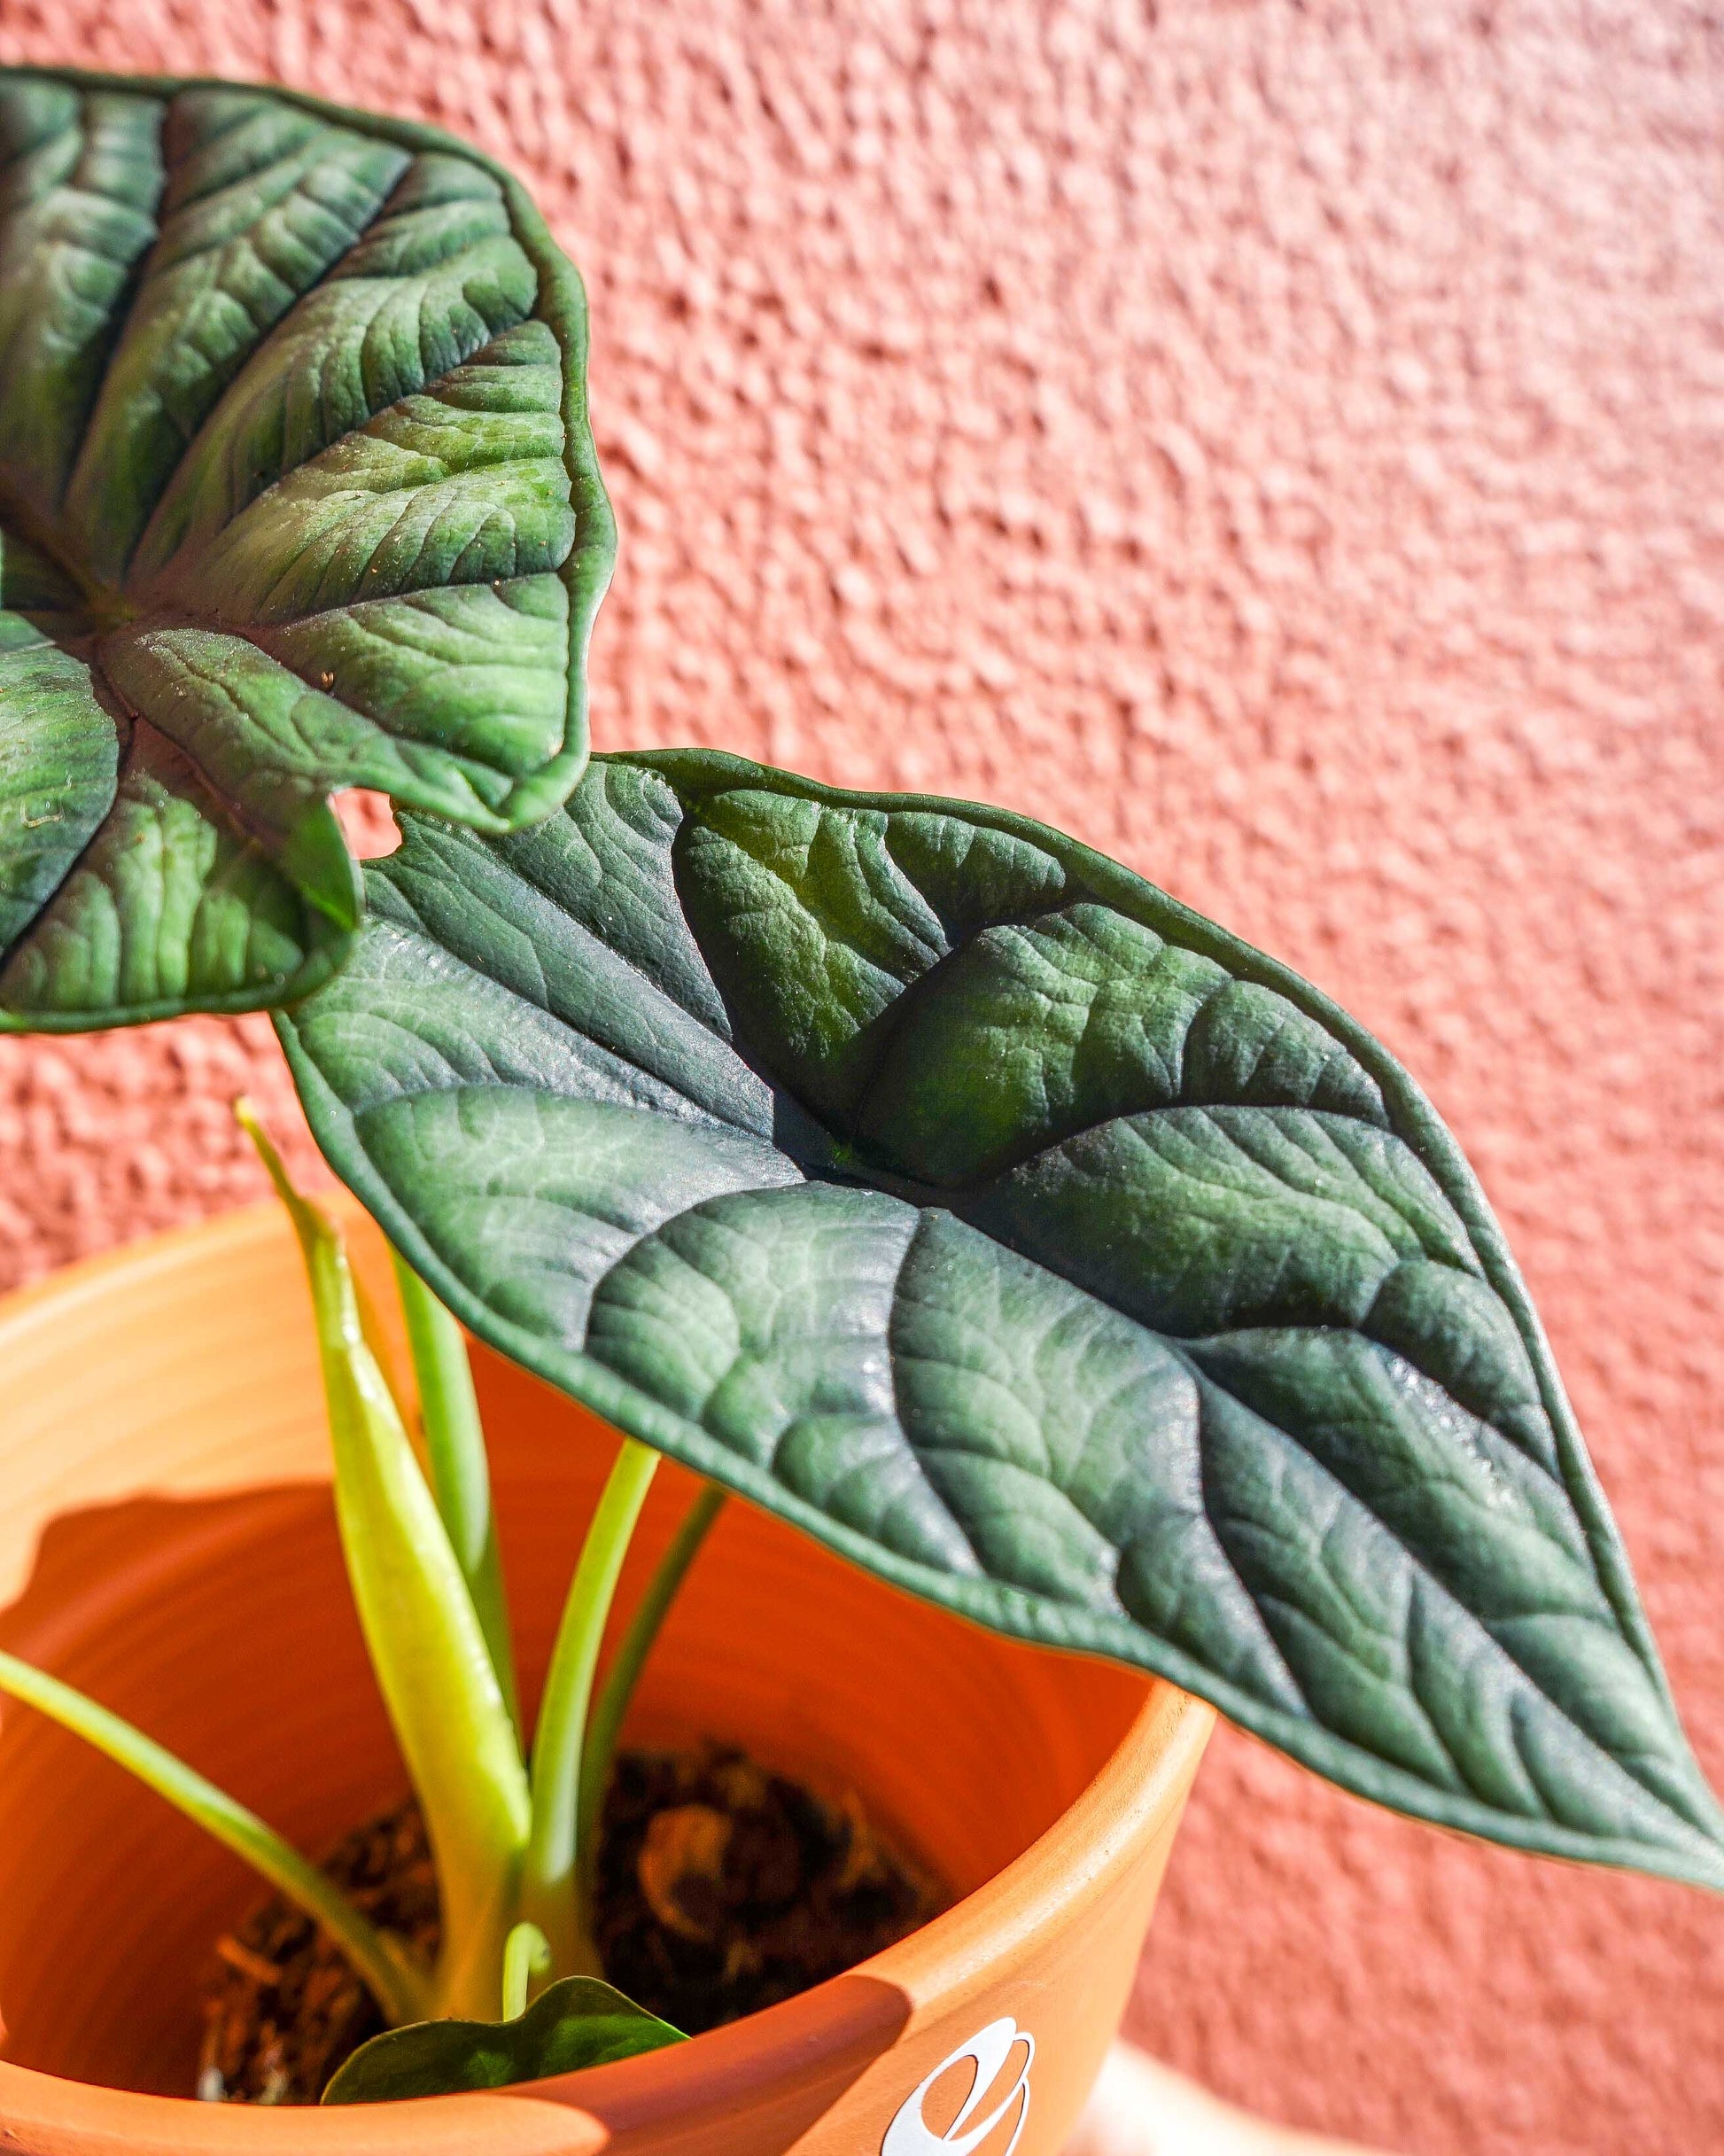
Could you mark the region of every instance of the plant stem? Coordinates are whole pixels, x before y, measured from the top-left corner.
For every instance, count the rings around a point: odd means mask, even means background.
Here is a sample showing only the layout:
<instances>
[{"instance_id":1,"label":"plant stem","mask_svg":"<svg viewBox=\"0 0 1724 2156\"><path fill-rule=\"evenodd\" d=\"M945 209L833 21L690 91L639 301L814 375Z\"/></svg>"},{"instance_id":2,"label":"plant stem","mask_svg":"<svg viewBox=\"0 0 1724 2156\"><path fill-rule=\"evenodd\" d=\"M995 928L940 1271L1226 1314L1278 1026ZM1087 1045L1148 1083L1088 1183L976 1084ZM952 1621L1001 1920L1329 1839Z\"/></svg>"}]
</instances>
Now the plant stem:
<instances>
[{"instance_id":1,"label":"plant stem","mask_svg":"<svg viewBox=\"0 0 1724 2156\"><path fill-rule=\"evenodd\" d=\"M354 1284L339 1234L320 1209L299 1195L250 1108L240 1102L235 1110L254 1141L299 1235L312 1293L329 1411L337 1520L348 1578L375 1675L423 1814L441 1895L443 1940L432 1981L432 2015L492 2016L531 1817L528 1780L495 1669L462 1574L384 1374L363 1335Z\"/></svg>"},{"instance_id":2,"label":"plant stem","mask_svg":"<svg viewBox=\"0 0 1724 2156\"><path fill-rule=\"evenodd\" d=\"M526 2009L532 1981L548 1977L551 1968L551 1955L548 1943L537 1926L524 1920L512 1926L505 1945L502 1980L502 2017L506 2021L518 2018Z\"/></svg>"},{"instance_id":3,"label":"plant stem","mask_svg":"<svg viewBox=\"0 0 1724 2156\"><path fill-rule=\"evenodd\" d=\"M727 1492L710 1483L695 1497L641 1599L610 1667L588 1721L581 1765L577 1825L577 1846L583 1896L589 1899L596 1860L600 1819L619 1733L641 1673L671 1606L725 1502Z\"/></svg>"},{"instance_id":4,"label":"plant stem","mask_svg":"<svg viewBox=\"0 0 1724 2156\"><path fill-rule=\"evenodd\" d=\"M586 1722L601 1644L625 1555L660 1456L636 1440L625 1438L593 1516L560 1623L540 1712L532 1760L532 1826L522 1877L521 1914L538 1925L549 1943L555 1973L598 1973L596 1957L581 1923L576 1894L578 1802Z\"/></svg>"},{"instance_id":5,"label":"plant stem","mask_svg":"<svg viewBox=\"0 0 1724 2156\"><path fill-rule=\"evenodd\" d=\"M479 1622L518 1742L521 1725L510 1623L496 1533L485 1443L465 1342L459 1324L400 1254L392 1251L414 1362L432 1491Z\"/></svg>"},{"instance_id":6,"label":"plant stem","mask_svg":"<svg viewBox=\"0 0 1724 2156\"><path fill-rule=\"evenodd\" d=\"M62 1681L0 1652L0 1688L82 1738L140 1780L253 1868L332 1936L374 1994L387 2019L395 2025L426 2018L431 1981L356 1910L330 1881L255 1815L128 1723Z\"/></svg>"}]
</instances>

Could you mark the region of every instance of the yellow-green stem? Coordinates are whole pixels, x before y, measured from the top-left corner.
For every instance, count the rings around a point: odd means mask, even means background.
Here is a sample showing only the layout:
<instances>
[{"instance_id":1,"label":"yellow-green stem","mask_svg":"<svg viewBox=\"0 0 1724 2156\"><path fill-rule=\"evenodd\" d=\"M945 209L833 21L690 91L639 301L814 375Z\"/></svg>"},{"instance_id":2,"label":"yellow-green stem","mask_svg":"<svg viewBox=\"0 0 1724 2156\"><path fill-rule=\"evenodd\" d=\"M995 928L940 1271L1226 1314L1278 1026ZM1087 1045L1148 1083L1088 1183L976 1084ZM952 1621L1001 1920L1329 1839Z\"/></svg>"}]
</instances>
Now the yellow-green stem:
<instances>
[{"instance_id":1,"label":"yellow-green stem","mask_svg":"<svg viewBox=\"0 0 1724 2156\"><path fill-rule=\"evenodd\" d=\"M588 1912L596 1864L601 1817L619 1733L640 1676L668 1612L728 1494L716 1484L708 1483L694 1499L641 1599L609 1668L588 1721L581 1765L577 1826L577 1842L583 1921Z\"/></svg>"},{"instance_id":2,"label":"yellow-green stem","mask_svg":"<svg viewBox=\"0 0 1724 2156\"><path fill-rule=\"evenodd\" d=\"M512 1926L505 1945L502 1980L502 2018L506 2020L516 2019L525 2011L533 1982L542 1983L551 1973L551 1956L548 1943L536 1926L524 1920Z\"/></svg>"},{"instance_id":3,"label":"yellow-green stem","mask_svg":"<svg viewBox=\"0 0 1724 2156\"><path fill-rule=\"evenodd\" d=\"M538 1926L550 1945L555 1975L600 1973L597 1958L580 1918L576 1890L577 1839L582 1750L599 1650L625 1556L660 1456L634 1439L625 1439L592 1519L560 1623L535 1734L531 1770L532 1823L521 1880L520 1915Z\"/></svg>"},{"instance_id":4,"label":"yellow-green stem","mask_svg":"<svg viewBox=\"0 0 1724 2156\"><path fill-rule=\"evenodd\" d=\"M130 1724L65 1683L7 1654L0 1653L0 1689L82 1738L156 1793L241 1858L327 1932L371 1989L388 2020L396 2025L424 2018L430 2009L430 1979L343 1896L333 1882L252 1812Z\"/></svg>"},{"instance_id":5,"label":"yellow-green stem","mask_svg":"<svg viewBox=\"0 0 1724 2156\"><path fill-rule=\"evenodd\" d=\"M432 1493L470 1593L518 1741L521 1728L510 1623L497 1539L483 1428L464 1339L458 1323L398 1252L392 1252L413 1358Z\"/></svg>"},{"instance_id":6,"label":"yellow-green stem","mask_svg":"<svg viewBox=\"0 0 1724 2156\"><path fill-rule=\"evenodd\" d=\"M298 1193L248 1104L236 1107L285 1204L301 1242L315 1317L330 1419L337 1522L350 1585L374 1672L424 1817L442 1903L443 1940L432 1980L431 2014L485 2018L495 2013L506 1935L516 1917L516 1881L532 1819L528 1779L493 1661L461 1568L381 1367L364 1337L353 1276L339 1233L320 1209Z\"/></svg>"}]
</instances>

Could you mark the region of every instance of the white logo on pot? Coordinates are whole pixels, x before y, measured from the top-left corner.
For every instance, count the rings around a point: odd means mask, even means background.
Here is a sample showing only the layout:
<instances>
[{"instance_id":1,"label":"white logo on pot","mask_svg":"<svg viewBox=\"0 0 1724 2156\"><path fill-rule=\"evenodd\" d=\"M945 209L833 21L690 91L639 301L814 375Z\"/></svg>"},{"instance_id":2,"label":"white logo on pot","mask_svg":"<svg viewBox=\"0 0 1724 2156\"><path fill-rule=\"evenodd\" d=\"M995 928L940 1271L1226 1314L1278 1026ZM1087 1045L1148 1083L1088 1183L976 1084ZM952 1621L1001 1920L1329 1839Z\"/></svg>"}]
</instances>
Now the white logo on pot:
<instances>
[{"instance_id":1,"label":"white logo on pot","mask_svg":"<svg viewBox=\"0 0 1724 2156\"><path fill-rule=\"evenodd\" d=\"M1010 2138L998 2156L1013 2156L1022 2135L1030 2105L1029 2072L1035 2055L1035 2039L1007 2016L989 2025L937 2065L904 2105L889 2126L881 2146L881 2156L972 2156L996 2129L1013 2119ZM975 2063L974 2082L959 2113L944 2132L935 2132L926 2121L923 2105L943 2075L967 2060ZM1021 2044L1024 2053L1014 2077L995 2101L995 2084L1012 2053Z\"/></svg>"}]
</instances>

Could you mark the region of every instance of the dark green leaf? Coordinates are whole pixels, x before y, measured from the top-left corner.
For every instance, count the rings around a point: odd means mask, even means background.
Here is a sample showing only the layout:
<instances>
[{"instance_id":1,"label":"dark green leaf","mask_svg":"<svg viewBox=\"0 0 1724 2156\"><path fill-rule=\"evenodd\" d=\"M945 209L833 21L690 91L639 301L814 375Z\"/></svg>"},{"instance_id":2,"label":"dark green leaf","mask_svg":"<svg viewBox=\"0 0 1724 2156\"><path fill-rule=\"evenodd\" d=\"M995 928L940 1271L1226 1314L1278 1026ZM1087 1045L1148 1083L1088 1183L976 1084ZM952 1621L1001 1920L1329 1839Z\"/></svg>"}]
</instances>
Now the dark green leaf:
<instances>
[{"instance_id":1,"label":"dark green leaf","mask_svg":"<svg viewBox=\"0 0 1724 2156\"><path fill-rule=\"evenodd\" d=\"M420 2023L385 2032L363 2044L332 2077L321 2101L331 2105L400 2100L510 2085L602 2066L685 2041L680 2032L636 2005L620 1992L598 1979L574 1976L550 1986L523 2015L495 2024L454 2020Z\"/></svg>"},{"instance_id":2,"label":"dark green leaf","mask_svg":"<svg viewBox=\"0 0 1724 2156\"><path fill-rule=\"evenodd\" d=\"M307 992L338 962L361 912L361 883L328 804L335 790L359 786L496 834L556 807L586 762L585 637L610 567L613 530L594 460L585 400L586 308L579 281L517 184L472 152L430 129L336 110L280 90L0 69L0 1030L75 1030L193 1010L245 1010Z\"/></svg>"},{"instance_id":3,"label":"dark green leaf","mask_svg":"<svg viewBox=\"0 0 1724 2156\"><path fill-rule=\"evenodd\" d=\"M1021 817L940 802L843 794L712 753L599 759L559 817L499 842L409 816L403 851L372 872L373 919L344 974L279 1022L323 1151L442 1297L482 1335L619 1425L804 1527L875 1572L1012 1635L1103 1654L1170 1677L1338 1783L1425 1817L1529 1849L1724 1882L1720 1817L1681 1734L1627 1564L1520 1280L1471 1172L1425 1101L1380 1047L1302 982L1114 864Z\"/></svg>"}]
</instances>

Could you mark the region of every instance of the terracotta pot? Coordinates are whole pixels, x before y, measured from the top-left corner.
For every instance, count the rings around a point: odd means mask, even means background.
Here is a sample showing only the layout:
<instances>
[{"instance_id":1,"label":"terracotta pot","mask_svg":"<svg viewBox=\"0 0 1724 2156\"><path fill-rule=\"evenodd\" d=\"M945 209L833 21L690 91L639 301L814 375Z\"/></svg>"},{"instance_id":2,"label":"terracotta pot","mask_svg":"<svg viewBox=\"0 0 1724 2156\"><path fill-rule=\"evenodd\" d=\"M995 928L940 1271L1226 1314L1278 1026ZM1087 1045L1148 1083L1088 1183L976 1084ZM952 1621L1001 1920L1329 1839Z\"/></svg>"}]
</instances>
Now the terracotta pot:
<instances>
[{"instance_id":1,"label":"terracotta pot","mask_svg":"<svg viewBox=\"0 0 1724 2156\"><path fill-rule=\"evenodd\" d=\"M630 1734L646 1741L720 1735L816 1782L854 1784L962 1897L915 1936L807 1995L665 2053L507 2093L338 2111L244 2109L190 2102L199 1986L213 1942L258 1895L249 1874L127 1777L37 1716L0 1701L0 2146L31 2156L412 2151L415 2156L1056 2156L1077 2116L1121 2013L1170 1843L1211 1724L1210 1710L1174 1690L1099 1665L1008 1645L874 1583L760 1514L732 1505L697 1566L650 1667ZM307 1849L317 1849L402 1793L402 1778L363 1658L334 1542L317 1374L299 1260L280 1213L268 1207L77 1267L0 1307L0 1644L76 1682L171 1746ZM508 1365L483 1357L479 1373L527 1693L537 1685L583 1523L614 1442L602 1425ZM663 1471L630 1564L638 1583L688 1495L687 1478ZM1004 2053L993 2098L957 2116L989 2045ZM355 1215L356 1253L389 1309L378 1239Z\"/></svg>"}]
</instances>

